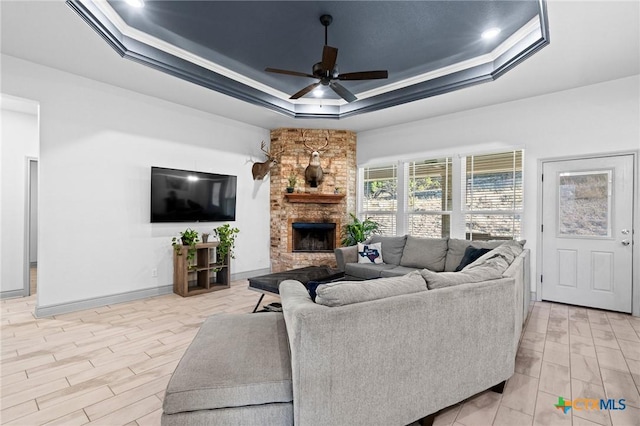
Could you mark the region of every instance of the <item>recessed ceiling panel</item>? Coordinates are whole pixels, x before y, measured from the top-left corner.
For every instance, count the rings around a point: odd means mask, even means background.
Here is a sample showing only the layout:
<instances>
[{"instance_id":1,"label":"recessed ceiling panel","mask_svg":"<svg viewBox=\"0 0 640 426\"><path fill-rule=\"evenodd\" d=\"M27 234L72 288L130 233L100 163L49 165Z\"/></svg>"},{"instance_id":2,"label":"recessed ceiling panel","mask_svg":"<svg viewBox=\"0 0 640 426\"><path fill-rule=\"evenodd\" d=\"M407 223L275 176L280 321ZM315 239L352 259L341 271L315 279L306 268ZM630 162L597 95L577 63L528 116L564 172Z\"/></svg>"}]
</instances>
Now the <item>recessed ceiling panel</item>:
<instances>
[{"instance_id":1,"label":"recessed ceiling panel","mask_svg":"<svg viewBox=\"0 0 640 426\"><path fill-rule=\"evenodd\" d=\"M435 95L493 79L548 43L548 35L545 4L541 1L322 1L145 1L143 8L134 8L124 1L68 0L69 4L122 55L223 93L297 117L340 117L379 109ZM325 39L325 29L318 18L329 13L334 19L327 28L327 44L338 49L336 73L376 70L388 70L388 79L339 82L358 98L349 104L325 86L320 98L312 92L296 100L290 100L289 96L318 79L264 72L269 67L311 74L313 65L321 61ZM482 39L481 34L489 28L500 28L499 34L494 39Z\"/></svg>"}]
</instances>

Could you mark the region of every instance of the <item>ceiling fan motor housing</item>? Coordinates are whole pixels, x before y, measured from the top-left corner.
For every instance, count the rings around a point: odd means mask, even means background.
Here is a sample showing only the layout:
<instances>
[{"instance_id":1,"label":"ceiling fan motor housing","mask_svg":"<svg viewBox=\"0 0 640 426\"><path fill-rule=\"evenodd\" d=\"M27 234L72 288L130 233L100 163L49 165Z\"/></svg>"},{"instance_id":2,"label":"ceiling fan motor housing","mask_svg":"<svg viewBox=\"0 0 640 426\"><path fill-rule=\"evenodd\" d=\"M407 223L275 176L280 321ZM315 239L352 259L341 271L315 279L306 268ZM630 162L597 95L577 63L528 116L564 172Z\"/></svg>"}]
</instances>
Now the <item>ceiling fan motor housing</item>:
<instances>
[{"instance_id":1,"label":"ceiling fan motor housing","mask_svg":"<svg viewBox=\"0 0 640 426\"><path fill-rule=\"evenodd\" d=\"M312 68L312 74L318 78L322 80L328 80L325 82L323 81L323 84L327 85L331 79L336 79L339 75L337 63L333 70L329 71L330 70L324 70L321 62L317 62L319 63L314 64Z\"/></svg>"}]
</instances>

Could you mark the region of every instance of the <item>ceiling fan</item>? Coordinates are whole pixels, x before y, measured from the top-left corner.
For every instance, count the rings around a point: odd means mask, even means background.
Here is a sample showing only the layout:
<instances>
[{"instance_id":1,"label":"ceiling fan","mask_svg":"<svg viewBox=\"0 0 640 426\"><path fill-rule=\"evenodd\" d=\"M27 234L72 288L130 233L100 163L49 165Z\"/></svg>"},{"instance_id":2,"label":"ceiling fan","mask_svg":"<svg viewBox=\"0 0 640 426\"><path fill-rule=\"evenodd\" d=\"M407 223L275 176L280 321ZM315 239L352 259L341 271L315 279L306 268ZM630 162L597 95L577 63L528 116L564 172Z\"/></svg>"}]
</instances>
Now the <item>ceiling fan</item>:
<instances>
[{"instance_id":1,"label":"ceiling fan","mask_svg":"<svg viewBox=\"0 0 640 426\"><path fill-rule=\"evenodd\" d=\"M325 41L321 61L313 65L311 74L301 72L270 68L266 68L265 71L269 72L302 77L317 78L318 82L310 84L291 96L290 99L297 99L307 94L320 85L328 86L342 98L348 102L353 102L358 98L338 82L341 80L357 80L384 79L388 78L388 70L354 72L341 74L337 70L336 64L338 49L327 45L327 29L333 20L332 15L325 15L320 16L320 21L325 28Z\"/></svg>"}]
</instances>

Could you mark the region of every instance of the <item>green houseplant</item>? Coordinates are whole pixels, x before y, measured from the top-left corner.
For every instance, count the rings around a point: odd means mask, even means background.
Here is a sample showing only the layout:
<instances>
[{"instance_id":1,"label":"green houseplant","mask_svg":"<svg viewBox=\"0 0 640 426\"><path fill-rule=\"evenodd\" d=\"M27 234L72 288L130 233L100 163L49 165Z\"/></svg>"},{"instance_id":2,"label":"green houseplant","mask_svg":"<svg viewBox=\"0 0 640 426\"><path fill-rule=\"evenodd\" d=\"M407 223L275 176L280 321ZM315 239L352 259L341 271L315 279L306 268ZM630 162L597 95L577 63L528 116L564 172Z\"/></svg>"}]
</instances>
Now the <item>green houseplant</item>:
<instances>
[{"instance_id":1,"label":"green houseplant","mask_svg":"<svg viewBox=\"0 0 640 426\"><path fill-rule=\"evenodd\" d=\"M288 186L286 189L288 193L293 193L294 191L295 186L297 182L297 176L293 173L291 173L288 178Z\"/></svg>"},{"instance_id":2,"label":"green houseplant","mask_svg":"<svg viewBox=\"0 0 640 426\"><path fill-rule=\"evenodd\" d=\"M342 246L352 246L357 244L357 243L365 241L370 235L378 232L380 227L379 223L367 218L361 221L352 213L349 213L353 221L349 224L345 225L342 241Z\"/></svg>"},{"instance_id":3,"label":"green houseplant","mask_svg":"<svg viewBox=\"0 0 640 426\"><path fill-rule=\"evenodd\" d=\"M182 249L184 246L188 246L187 253L187 261L190 266L190 268L194 267L193 262L195 258L196 249L195 248L196 243L199 241L198 236L198 232L188 227L185 231L180 232L180 237L172 237L172 245L174 249L178 255L182 255Z\"/></svg>"},{"instance_id":4,"label":"green houseplant","mask_svg":"<svg viewBox=\"0 0 640 426\"><path fill-rule=\"evenodd\" d=\"M221 263L225 258L228 253L230 258L235 258L234 252L235 244L235 239L238 233L240 232L238 228L232 227L228 224L225 224L213 229L214 234L218 238L219 242L217 249L218 259Z\"/></svg>"}]
</instances>

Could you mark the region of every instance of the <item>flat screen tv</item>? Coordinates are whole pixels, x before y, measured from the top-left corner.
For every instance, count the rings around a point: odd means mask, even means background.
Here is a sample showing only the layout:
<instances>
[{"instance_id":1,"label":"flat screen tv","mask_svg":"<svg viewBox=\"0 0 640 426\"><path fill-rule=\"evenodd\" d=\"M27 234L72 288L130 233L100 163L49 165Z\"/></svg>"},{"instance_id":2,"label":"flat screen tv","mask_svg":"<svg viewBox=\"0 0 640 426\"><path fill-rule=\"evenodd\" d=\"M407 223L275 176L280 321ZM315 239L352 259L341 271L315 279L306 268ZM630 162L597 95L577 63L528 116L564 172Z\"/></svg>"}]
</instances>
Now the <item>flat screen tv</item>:
<instances>
[{"instance_id":1,"label":"flat screen tv","mask_svg":"<svg viewBox=\"0 0 640 426\"><path fill-rule=\"evenodd\" d=\"M237 176L155 167L151 167L151 222L200 222L235 221L236 209L236 196Z\"/></svg>"}]
</instances>

